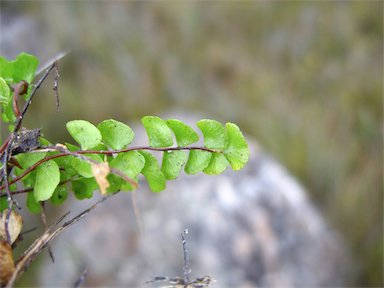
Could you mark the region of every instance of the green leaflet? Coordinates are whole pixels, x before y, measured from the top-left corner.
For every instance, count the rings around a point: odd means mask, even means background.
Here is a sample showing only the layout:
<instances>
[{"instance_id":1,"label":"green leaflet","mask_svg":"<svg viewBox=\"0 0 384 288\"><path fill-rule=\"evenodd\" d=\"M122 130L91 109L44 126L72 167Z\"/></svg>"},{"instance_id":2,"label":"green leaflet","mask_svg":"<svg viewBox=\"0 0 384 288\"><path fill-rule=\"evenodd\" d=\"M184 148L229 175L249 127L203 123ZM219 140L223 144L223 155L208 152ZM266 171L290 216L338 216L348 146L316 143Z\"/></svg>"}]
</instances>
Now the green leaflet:
<instances>
[{"instance_id":1,"label":"green leaflet","mask_svg":"<svg viewBox=\"0 0 384 288\"><path fill-rule=\"evenodd\" d=\"M70 155L66 156L64 156L52 159L59 165L57 166L64 168L67 177L72 177L76 175L78 173L76 169L72 166L72 162L75 157Z\"/></svg>"},{"instance_id":2,"label":"green leaflet","mask_svg":"<svg viewBox=\"0 0 384 288\"><path fill-rule=\"evenodd\" d=\"M7 209L9 204L8 205L7 197L0 197L0 213L4 213L2 212Z\"/></svg>"},{"instance_id":3,"label":"green leaflet","mask_svg":"<svg viewBox=\"0 0 384 288\"><path fill-rule=\"evenodd\" d=\"M228 138L228 147L222 152L226 158L230 163L233 170L239 170L243 168L247 162L250 154L247 143L244 138L238 126L232 123L226 123L226 127Z\"/></svg>"},{"instance_id":4,"label":"green leaflet","mask_svg":"<svg viewBox=\"0 0 384 288\"><path fill-rule=\"evenodd\" d=\"M159 165L156 158L150 153L146 151L142 150L137 151L144 156L145 160L145 164L141 172L143 175L154 172L159 171Z\"/></svg>"},{"instance_id":5,"label":"green leaflet","mask_svg":"<svg viewBox=\"0 0 384 288\"><path fill-rule=\"evenodd\" d=\"M34 196L34 192L32 191L30 192L28 192L27 202L26 204L28 208L29 211L33 213L41 213L41 207L40 202L37 202Z\"/></svg>"},{"instance_id":6,"label":"green leaflet","mask_svg":"<svg viewBox=\"0 0 384 288\"><path fill-rule=\"evenodd\" d=\"M149 145L154 148L168 147L173 145L172 135L171 131L168 127L164 120L160 119L159 117L147 116L143 118L142 117L142 122L147 132L149 139Z\"/></svg>"},{"instance_id":7,"label":"green leaflet","mask_svg":"<svg viewBox=\"0 0 384 288\"><path fill-rule=\"evenodd\" d=\"M45 158L46 154L47 153L23 153L16 155L17 160L23 169L23 172L28 168L32 166L38 162L39 161Z\"/></svg>"},{"instance_id":8,"label":"green leaflet","mask_svg":"<svg viewBox=\"0 0 384 288\"><path fill-rule=\"evenodd\" d=\"M213 120L204 119L197 122L197 125L202 132L204 136L204 144L206 148L215 149L224 149L227 147L228 143L227 135L223 126L218 122L214 120Z\"/></svg>"},{"instance_id":9,"label":"green leaflet","mask_svg":"<svg viewBox=\"0 0 384 288\"><path fill-rule=\"evenodd\" d=\"M13 105L11 101L6 105L4 104L2 108L1 115L2 121L6 122L10 122L15 123L17 119L17 118L13 110Z\"/></svg>"},{"instance_id":10,"label":"green leaflet","mask_svg":"<svg viewBox=\"0 0 384 288\"><path fill-rule=\"evenodd\" d=\"M72 144L65 142L65 145L69 151L76 151L80 150L79 147L76 146Z\"/></svg>"},{"instance_id":11,"label":"green leaflet","mask_svg":"<svg viewBox=\"0 0 384 288\"><path fill-rule=\"evenodd\" d=\"M115 120L110 119L102 122L97 126L102 136L102 140L110 146L113 150L119 150L126 146L132 142L134 138L134 133L131 128L124 124Z\"/></svg>"},{"instance_id":12,"label":"green leaflet","mask_svg":"<svg viewBox=\"0 0 384 288\"><path fill-rule=\"evenodd\" d=\"M128 182L123 180L123 182L120 189L123 191L132 191L136 189L138 187L133 188L131 184ZM138 182L138 178L136 175L135 177L131 177L137 184Z\"/></svg>"},{"instance_id":13,"label":"green leaflet","mask_svg":"<svg viewBox=\"0 0 384 288\"><path fill-rule=\"evenodd\" d=\"M61 205L67 198L68 192L68 188L66 184L65 184L57 186L50 200L53 205Z\"/></svg>"},{"instance_id":14,"label":"green leaflet","mask_svg":"<svg viewBox=\"0 0 384 288\"><path fill-rule=\"evenodd\" d=\"M142 154L137 151L131 151L127 152L121 153L112 160L110 164L110 167L114 168L120 171L127 176L133 179L137 182L137 176L144 167L145 163L145 158ZM131 184L122 179L121 190L126 191L128 190L132 192L133 188Z\"/></svg>"},{"instance_id":15,"label":"green leaflet","mask_svg":"<svg viewBox=\"0 0 384 288\"><path fill-rule=\"evenodd\" d=\"M117 192L120 188L122 184L123 180L122 178L114 174L109 173L107 177L106 177L110 185L106 190L107 193L112 193Z\"/></svg>"},{"instance_id":16,"label":"green leaflet","mask_svg":"<svg viewBox=\"0 0 384 288\"><path fill-rule=\"evenodd\" d=\"M139 150L138 152L140 153L144 156L145 160L145 165L141 172L145 177L147 180L151 190L157 193L165 189L165 179L164 174L160 171L159 170L159 166L157 161L155 157L150 154L150 153L143 150Z\"/></svg>"},{"instance_id":17,"label":"green leaflet","mask_svg":"<svg viewBox=\"0 0 384 288\"><path fill-rule=\"evenodd\" d=\"M5 106L10 102L11 102L12 97L11 96L11 92L9 87L5 80L2 78L0 78L0 104Z\"/></svg>"},{"instance_id":18,"label":"green leaflet","mask_svg":"<svg viewBox=\"0 0 384 288\"><path fill-rule=\"evenodd\" d=\"M208 165L203 171L205 173L209 175L213 175L211 174L217 175L221 173L226 170L229 164L228 160L221 154L219 153L212 153L212 157L209 164Z\"/></svg>"},{"instance_id":19,"label":"green leaflet","mask_svg":"<svg viewBox=\"0 0 384 288\"><path fill-rule=\"evenodd\" d=\"M42 163L36 167L36 175L34 189L34 196L36 201L44 201L49 199L52 195L57 186L60 181L60 173L59 168L55 161L49 159L49 161Z\"/></svg>"},{"instance_id":20,"label":"green leaflet","mask_svg":"<svg viewBox=\"0 0 384 288\"><path fill-rule=\"evenodd\" d=\"M34 197L34 192L32 192L34 191L28 192L27 204L28 210L29 210L33 213L39 213L41 212L40 203L36 203L36 201ZM36 170L33 170L21 179L25 187L25 189L29 189L34 187L36 174ZM16 176L20 176L27 169L20 169L16 167L15 172ZM21 154L20 154L16 156L23 155ZM6 197L1 197L4 198Z\"/></svg>"},{"instance_id":21,"label":"green leaflet","mask_svg":"<svg viewBox=\"0 0 384 288\"><path fill-rule=\"evenodd\" d=\"M165 189L166 185L165 184L165 179L164 174L160 171L155 172L149 173L144 175L148 182L150 188L153 192L157 193Z\"/></svg>"},{"instance_id":22,"label":"green leaflet","mask_svg":"<svg viewBox=\"0 0 384 288\"><path fill-rule=\"evenodd\" d=\"M173 132L175 135L178 146L179 147L184 147L191 144L196 143L199 139L199 137L197 133L188 125L179 120L175 119L169 119L165 121L168 126Z\"/></svg>"},{"instance_id":23,"label":"green leaflet","mask_svg":"<svg viewBox=\"0 0 384 288\"><path fill-rule=\"evenodd\" d=\"M108 149L107 145L102 142L99 143L99 144L92 148L92 150L97 151L108 151ZM104 155L100 154L98 155L102 156Z\"/></svg>"},{"instance_id":24,"label":"green leaflet","mask_svg":"<svg viewBox=\"0 0 384 288\"><path fill-rule=\"evenodd\" d=\"M83 150L91 149L100 144L102 137L100 132L94 125L87 121L83 120L73 120L66 124L67 129L70 134L81 147L82 151Z\"/></svg>"},{"instance_id":25,"label":"green leaflet","mask_svg":"<svg viewBox=\"0 0 384 288\"><path fill-rule=\"evenodd\" d=\"M194 150L190 150L188 161L185 167L185 172L190 175L196 174L206 168L210 162L213 153L208 151L201 150L197 150L193 149Z\"/></svg>"},{"instance_id":26,"label":"green leaflet","mask_svg":"<svg viewBox=\"0 0 384 288\"><path fill-rule=\"evenodd\" d=\"M63 203L67 198L68 192L68 188L66 184L62 184L62 185L57 186L50 200L53 205L59 205ZM65 172L61 171L60 172L60 182L67 180L67 176Z\"/></svg>"},{"instance_id":27,"label":"green leaflet","mask_svg":"<svg viewBox=\"0 0 384 288\"><path fill-rule=\"evenodd\" d=\"M110 162L110 167L114 168L120 171L129 177L132 178L138 175L145 165L145 158L142 154L137 151L129 151L127 152L120 153Z\"/></svg>"},{"instance_id":28,"label":"green leaflet","mask_svg":"<svg viewBox=\"0 0 384 288\"><path fill-rule=\"evenodd\" d=\"M73 168L82 176L86 178L90 178L94 177L94 174L92 172L92 164L85 160L82 160L78 158L74 157L71 163ZM84 154L86 157L101 163L103 162L102 158L97 154Z\"/></svg>"},{"instance_id":29,"label":"green leaflet","mask_svg":"<svg viewBox=\"0 0 384 288\"><path fill-rule=\"evenodd\" d=\"M163 153L163 159L162 164L161 171L164 175L166 180L173 180L177 178L180 172L183 168L185 164L187 159L187 155L185 152L178 150L170 150Z\"/></svg>"},{"instance_id":30,"label":"green leaflet","mask_svg":"<svg viewBox=\"0 0 384 288\"><path fill-rule=\"evenodd\" d=\"M98 185L96 182L95 178L86 178L80 177L71 181L71 188L74 193L76 198L80 200L87 198L91 198L93 195L93 191L97 189L98 189Z\"/></svg>"},{"instance_id":31,"label":"green leaflet","mask_svg":"<svg viewBox=\"0 0 384 288\"><path fill-rule=\"evenodd\" d=\"M4 79L9 85L20 82L22 80L24 80L30 84L34 78L39 61L35 56L29 55L25 53L21 53L16 60L8 62L6 59L0 56L0 77L4 78Z\"/></svg>"}]
</instances>

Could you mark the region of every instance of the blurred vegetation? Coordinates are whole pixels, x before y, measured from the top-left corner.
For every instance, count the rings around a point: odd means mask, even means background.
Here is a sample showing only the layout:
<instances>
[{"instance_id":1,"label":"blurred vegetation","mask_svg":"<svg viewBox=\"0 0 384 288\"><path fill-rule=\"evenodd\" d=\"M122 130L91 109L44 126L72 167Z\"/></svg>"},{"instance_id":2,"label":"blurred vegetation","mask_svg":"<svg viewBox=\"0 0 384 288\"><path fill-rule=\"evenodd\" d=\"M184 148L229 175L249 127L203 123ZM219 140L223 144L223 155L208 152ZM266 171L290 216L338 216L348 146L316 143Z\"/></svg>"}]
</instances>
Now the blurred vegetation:
<instances>
[{"instance_id":1,"label":"blurred vegetation","mask_svg":"<svg viewBox=\"0 0 384 288\"><path fill-rule=\"evenodd\" d=\"M383 149L382 145L383 71L383 3L364 1L342 2L107 2L2 2L2 52L10 61L23 51L45 60L69 48L73 51L60 61L60 81L61 111L56 115L51 80L47 80L24 123L31 128L43 126L43 132L48 139L62 142L69 139L64 127L67 120L86 119L96 124L107 118L113 118L127 123L147 115L154 115L170 107L201 110L209 117L237 123L242 130L255 137L268 151L279 159L302 182L334 228L338 230L350 246L359 272L351 276L349 286L383 286ZM17 21L24 24L17 30Z\"/></svg>"}]
</instances>

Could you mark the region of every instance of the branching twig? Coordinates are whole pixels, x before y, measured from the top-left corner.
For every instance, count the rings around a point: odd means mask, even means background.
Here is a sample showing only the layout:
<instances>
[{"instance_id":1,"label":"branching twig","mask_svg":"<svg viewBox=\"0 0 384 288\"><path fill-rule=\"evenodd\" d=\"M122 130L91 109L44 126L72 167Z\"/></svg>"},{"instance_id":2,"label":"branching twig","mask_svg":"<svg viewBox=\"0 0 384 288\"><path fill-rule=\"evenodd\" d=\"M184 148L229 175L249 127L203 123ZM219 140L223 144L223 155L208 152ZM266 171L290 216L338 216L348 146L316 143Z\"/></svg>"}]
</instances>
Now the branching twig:
<instances>
[{"instance_id":1,"label":"branching twig","mask_svg":"<svg viewBox=\"0 0 384 288\"><path fill-rule=\"evenodd\" d=\"M75 217L69 221L65 223L51 234L48 234L50 230L64 219L69 213L69 212L64 215L54 224L45 231L19 258L15 263L16 268L11 278L7 284L7 288L13 287L20 276L28 267L35 259L40 252L61 232L67 228L74 224L80 220L99 205L110 197L117 194L119 192L115 192L104 197L92 206Z\"/></svg>"},{"instance_id":2,"label":"branching twig","mask_svg":"<svg viewBox=\"0 0 384 288\"><path fill-rule=\"evenodd\" d=\"M208 287L212 282L216 281L207 275L201 278L197 278L193 281L190 281L189 276L190 273L188 255L186 247L187 246L186 241L183 234L188 234L188 229L186 229L181 233L184 256L184 262L183 269L184 273L183 277L173 277L173 278L165 276L155 276L153 280L147 281L145 282L146 284L163 281L167 281L170 285L162 287L165 288L169 288L173 287L174 288L178 287L189 288L201 288Z\"/></svg>"},{"instance_id":3,"label":"branching twig","mask_svg":"<svg viewBox=\"0 0 384 288\"><path fill-rule=\"evenodd\" d=\"M31 92L24 106L22 111L20 112L18 108L17 97L19 92L23 92L28 85L28 83L24 81L19 82L14 92L14 96L13 103L17 118L14 129L6 141L2 146L0 152L3 159L3 175L4 187L7 194L8 206L10 212L15 204L19 209L19 207L15 201L13 201L9 186L8 171L8 164L11 154L11 149L13 141L16 137L17 133L20 129L22 121L28 108L31 103L34 96L37 90L46 78L50 72L54 67L57 67L57 63L53 63L46 71L42 77L34 87ZM8 243L10 243L10 238L8 229L10 213L8 213L5 222L5 229ZM24 87L23 91L19 91L23 85ZM57 88L57 79L55 79L55 84Z\"/></svg>"}]
</instances>

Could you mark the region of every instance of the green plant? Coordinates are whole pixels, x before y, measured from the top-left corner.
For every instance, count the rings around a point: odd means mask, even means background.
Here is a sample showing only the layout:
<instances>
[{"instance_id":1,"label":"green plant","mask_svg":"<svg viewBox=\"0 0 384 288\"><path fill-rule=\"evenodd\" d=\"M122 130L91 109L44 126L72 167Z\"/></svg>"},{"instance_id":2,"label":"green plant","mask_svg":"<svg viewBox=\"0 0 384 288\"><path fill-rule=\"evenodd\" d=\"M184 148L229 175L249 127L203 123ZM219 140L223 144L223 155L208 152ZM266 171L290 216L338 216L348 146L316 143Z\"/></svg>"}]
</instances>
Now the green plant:
<instances>
[{"instance_id":1,"label":"green plant","mask_svg":"<svg viewBox=\"0 0 384 288\"><path fill-rule=\"evenodd\" d=\"M0 93L1 115L3 122L10 122L10 135L0 149L2 163L1 189L1 211L4 225L0 229L4 250L9 254L10 245L14 242L21 229L17 216L12 209L18 205L11 196L18 193L28 193L27 206L32 213L44 213L44 201L50 200L53 205L60 205L66 200L68 193L68 181L77 199L91 198L95 189L99 189L102 195L115 193L119 191L132 191L138 187L138 177L140 173L146 178L152 191L159 192L165 189L165 181L176 179L182 170L191 175L202 171L207 174L221 174L230 164L233 170L241 170L248 161L249 151L245 140L237 125L227 122L224 128L218 121L205 119L198 121L197 125L204 137L204 147L190 146L199 140L198 134L189 126L181 121L174 119L163 120L157 117L149 116L143 118L142 122L148 134L149 146L128 147L134 138L134 133L131 128L123 123L110 119L102 122L96 126L84 120L75 120L67 123L66 128L80 147L68 143L52 145L47 139L42 138L39 129L28 130L20 126L35 93L52 69L56 71L54 88L57 100L57 111L59 107L59 100L57 88L58 80L58 65L56 60L48 69L36 85L32 85L39 59L22 52L14 61L9 62L0 56ZM54 238L46 236L41 245L34 246L35 251L40 251ZM18 107L18 95L24 95L26 103L21 112ZM163 152L161 167L155 157L149 151ZM11 272L6 277L2 275L1 282L8 283L16 271L10 268ZM15 183L19 181L23 182L25 189L17 191ZM178 145L174 147L172 131ZM74 223L82 217L76 217L70 224ZM16 177L10 176L12 169ZM16 85L15 89L10 85ZM61 227L67 227L67 223Z\"/></svg>"}]
</instances>

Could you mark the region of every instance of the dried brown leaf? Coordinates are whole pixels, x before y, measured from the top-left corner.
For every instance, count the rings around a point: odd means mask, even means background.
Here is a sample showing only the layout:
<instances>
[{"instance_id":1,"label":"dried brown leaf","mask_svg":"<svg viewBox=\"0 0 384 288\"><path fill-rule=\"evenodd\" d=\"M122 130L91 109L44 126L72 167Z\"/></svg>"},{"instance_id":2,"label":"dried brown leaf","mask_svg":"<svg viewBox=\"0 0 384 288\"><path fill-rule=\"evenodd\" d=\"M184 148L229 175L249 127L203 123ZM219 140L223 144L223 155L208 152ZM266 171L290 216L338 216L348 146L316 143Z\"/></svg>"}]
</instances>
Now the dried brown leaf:
<instances>
[{"instance_id":1,"label":"dried brown leaf","mask_svg":"<svg viewBox=\"0 0 384 288\"><path fill-rule=\"evenodd\" d=\"M92 167L92 172L95 177L95 179L98 184L100 188L101 195L105 195L106 194L106 190L110 185L110 184L106 177L110 172L109 162L104 162L103 163L97 164L93 164Z\"/></svg>"},{"instance_id":2,"label":"dried brown leaf","mask_svg":"<svg viewBox=\"0 0 384 288\"><path fill-rule=\"evenodd\" d=\"M0 272L1 270L0 277L0 281L5 285L7 284L9 280L12 276L15 270L15 268L12 253L12 246L6 240L2 240L0 243Z\"/></svg>"},{"instance_id":3,"label":"dried brown leaf","mask_svg":"<svg viewBox=\"0 0 384 288\"><path fill-rule=\"evenodd\" d=\"M11 245L16 240L19 235L22 228L23 222L23 221L22 217L13 210L12 210L9 218L8 229L9 234L11 239ZM0 235L3 239L7 240L7 236L5 228L5 222L7 217L8 209L6 209L0 217Z\"/></svg>"}]
</instances>

